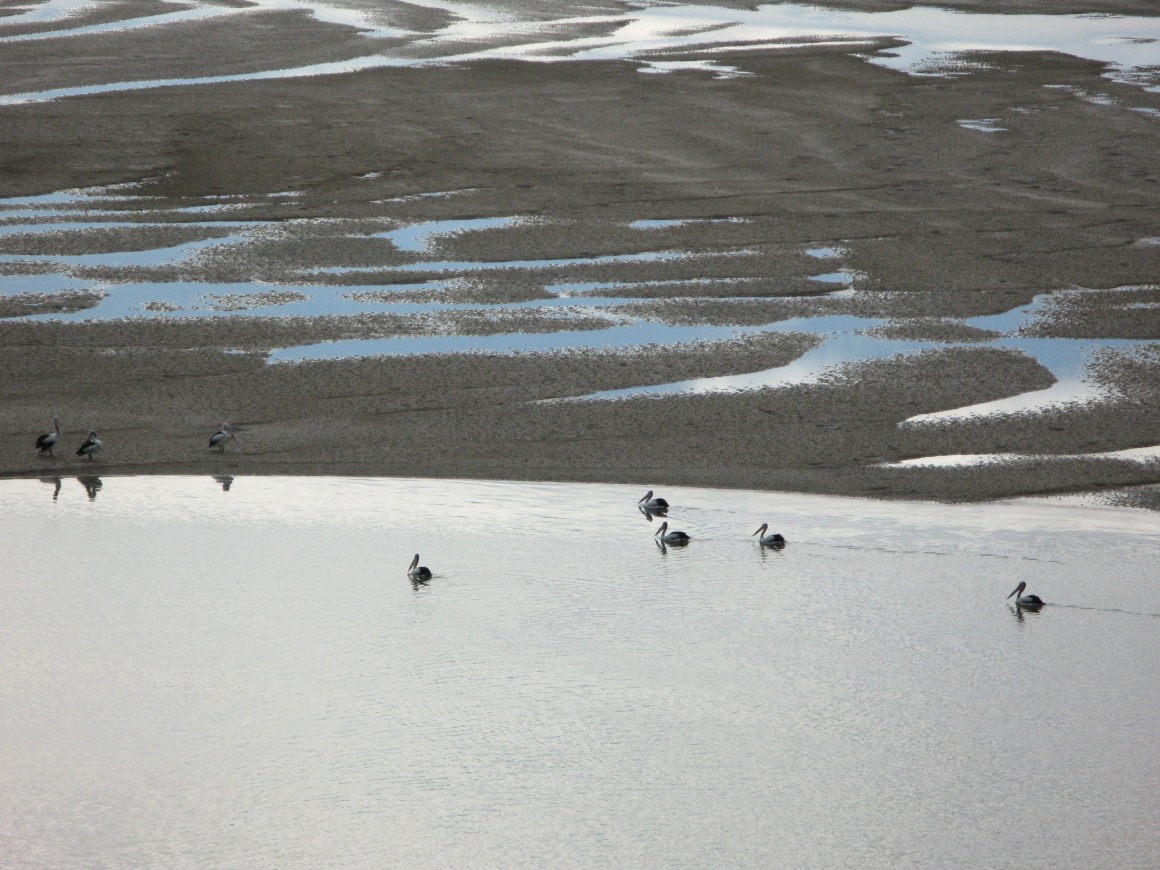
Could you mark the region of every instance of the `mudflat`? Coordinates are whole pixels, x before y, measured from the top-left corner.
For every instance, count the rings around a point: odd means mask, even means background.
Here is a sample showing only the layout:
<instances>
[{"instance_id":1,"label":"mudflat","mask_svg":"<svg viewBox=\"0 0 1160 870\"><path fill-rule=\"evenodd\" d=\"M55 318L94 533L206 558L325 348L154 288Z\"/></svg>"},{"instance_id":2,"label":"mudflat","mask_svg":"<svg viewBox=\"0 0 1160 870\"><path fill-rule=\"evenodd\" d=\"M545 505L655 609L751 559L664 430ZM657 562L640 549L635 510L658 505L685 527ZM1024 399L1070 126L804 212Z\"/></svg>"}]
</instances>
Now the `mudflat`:
<instances>
[{"instance_id":1,"label":"mudflat","mask_svg":"<svg viewBox=\"0 0 1160 870\"><path fill-rule=\"evenodd\" d=\"M66 23L0 16L0 278L0 475L176 473L409 475L679 484L966 501L1035 493L1112 491L1124 503L1154 505L1160 460L1125 452L1160 444L1160 103L1152 68L1112 77L1106 64L1062 53L973 52L917 74L870 61L898 50L905 40L879 36L851 43L801 39L733 44L724 53L705 41L627 58L512 59L492 50L515 37L495 29L459 33L452 61L426 63L456 17L440 7L346 4L357 23L240 3L205 8L226 13L116 30L101 25L174 11L167 3L83 4ZM710 341L279 360L274 351L328 341L601 332L617 321L698 327L741 327L790 321L804 325ZM848 359L819 376L746 389L634 394L631 388L781 369L827 340L808 324L819 317L851 318L853 335L898 342L898 354ZM939 413L1051 389L1060 376L984 320L1032 305L1037 314L1010 334L1031 341L1089 342L1085 400L1033 403L1023 410L943 416ZM95 310L127 283L205 285L205 316L170 316L158 300L120 318L53 317ZM564 3L507 6L565 44L612 33L621 4L585 5L585 19ZM263 315L263 309L311 296L305 284L373 302L429 303L428 309ZM42 218L33 233L22 202L60 191L86 191L84 231ZM228 238L241 218L263 228L194 258L127 265L100 255L195 245ZM419 223L511 218L478 231L443 233L417 253L382 236ZM573 283L608 306L580 317L530 305ZM1050 7L1053 13L1147 14L1150 3L1097 2ZM50 459L32 446L58 413L66 435ZM208 450L208 438L224 419L240 431L225 453ZM72 455L91 427L106 445L91 461ZM79 286L45 293L37 279L64 270ZM258 77L264 71L344 62L313 75ZM1031 2L1001 5L1011 15L1048 11ZM860 1L845 8L876 12L903 5ZM842 293L817 277L828 268L840 273ZM394 62L366 65L369 44ZM994 4L954 3L965 12L995 11ZM1003 461L922 461L964 455ZM446 282L447 263L467 264Z\"/></svg>"}]
</instances>

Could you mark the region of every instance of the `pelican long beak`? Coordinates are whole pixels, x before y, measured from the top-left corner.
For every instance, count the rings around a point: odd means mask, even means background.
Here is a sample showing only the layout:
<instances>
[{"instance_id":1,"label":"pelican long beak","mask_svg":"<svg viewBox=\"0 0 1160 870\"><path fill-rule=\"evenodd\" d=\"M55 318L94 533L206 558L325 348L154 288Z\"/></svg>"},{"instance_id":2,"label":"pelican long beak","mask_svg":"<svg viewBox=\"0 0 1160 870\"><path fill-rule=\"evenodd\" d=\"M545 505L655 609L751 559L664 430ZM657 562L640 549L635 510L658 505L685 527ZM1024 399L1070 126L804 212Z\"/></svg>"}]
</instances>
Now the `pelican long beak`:
<instances>
[{"instance_id":1,"label":"pelican long beak","mask_svg":"<svg viewBox=\"0 0 1160 870\"><path fill-rule=\"evenodd\" d=\"M667 529L667 522L661 524L661 526L654 535L654 537L663 534Z\"/></svg>"},{"instance_id":2,"label":"pelican long beak","mask_svg":"<svg viewBox=\"0 0 1160 870\"><path fill-rule=\"evenodd\" d=\"M750 536L755 536L763 532L767 529L767 524L763 524Z\"/></svg>"},{"instance_id":3,"label":"pelican long beak","mask_svg":"<svg viewBox=\"0 0 1160 870\"><path fill-rule=\"evenodd\" d=\"M1009 599L1014 596L1022 592L1026 588L1025 583L1021 583L1006 597Z\"/></svg>"}]
</instances>

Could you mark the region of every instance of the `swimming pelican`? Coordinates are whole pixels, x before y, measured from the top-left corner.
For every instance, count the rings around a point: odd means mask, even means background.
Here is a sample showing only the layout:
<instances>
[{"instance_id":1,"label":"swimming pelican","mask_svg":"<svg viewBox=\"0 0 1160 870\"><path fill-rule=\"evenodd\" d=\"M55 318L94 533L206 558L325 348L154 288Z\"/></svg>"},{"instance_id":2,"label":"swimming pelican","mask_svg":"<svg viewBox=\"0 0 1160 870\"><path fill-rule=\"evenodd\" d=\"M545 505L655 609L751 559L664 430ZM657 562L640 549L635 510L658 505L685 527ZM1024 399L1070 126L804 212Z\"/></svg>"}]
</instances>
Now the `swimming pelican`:
<instances>
[{"instance_id":1,"label":"swimming pelican","mask_svg":"<svg viewBox=\"0 0 1160 870\"><path fill-rule=\"evenodd\" d=\"M95 431L90 430L85 440L76 452L77 456L88 456L91 462L94 454L103 448L103 442L97 439Z\"/></svg>"},{"instance_id":2,"label":"swimming pelican","mask_svg":"<svg viewBox=\"0 0 1160 870\"><path fill-rule=\"evenodd\" d=\"M230 439L236 441L234 431L228 422L224 422L220 430L211 436L209 440L209 446L211 449L216 446L220 452L224 452L224 444L225 440Z\"/></svg>"},{"instance_id":3,"label":"swimming pelican","mask_svg":"<svg viewBox=\"0 0 1160 870\"><path fill-rule=\"evenodd\" d=\"M1032 594L1026 595L1021 594L1025 591L1027 585L1025 581L1020 581L1016 588L1006 597L1009 599L1016 595L1016 605L1028 608L1037 608L1042 606L1046 603L1036 595Z\"/></svg>"},{"instance_id":4,"label":"swimming pelican","mask_svg":"<svg viewBox=\"0 0 1160 870\"><path fill-rule=\"evenodd\" d=\"M655 512L667 510L670 504L662 497L653 498L653 491L649 490L637 503L646 509Z\"/></svg>"},{"instance_id":5,"label":"swimming pelican","mask_svg":"<svg viewBox=\"0 0 1160 870\"><path fill-rule=\"evenodd\" d=\"M36 445L41 456L46 451L53 457L53 448L62 435L60 423L58 417L54 415L53 420L54 431L50 433L44 434L37 438Z\"/></svg>"},{"instance_id":6,"label":"swimming pelican","mask_svg":"<svg viewBox=\"0 0 1160 870\"><path fill-rule=\"evenodd\" d=\"M691 539L689 535L683 531L677 531L667 532L668 524L666 520L661 526L653 537L659 537L662 542L670 544L679 545L687 544Z\"/></svg>"},{"instance_id":7,"label":"swimming pelican","mask_svg":"<svg viewBox=\"0 0 1160 870\"><path fill-rule=\"evenodd\" d=\"M418 565L420 556L416 553L410 564L408 571L408 576L416 580L428 580L432 577L432 573L428 567Z\"/></svg>"},{"instance_id":8,"label":"swimming pelican","mask_svg":"<svg viewBox=\"0 0 1160 870\"><path fill-rule=\"evenodd\" d=\"M768 524L764 523L750 536L757 535L761 535L759 542L762 546L766 546L776 548L781 548L785 546L786 540L780 533L763 534L768 530Z\"/></svg>"}]
</instances>

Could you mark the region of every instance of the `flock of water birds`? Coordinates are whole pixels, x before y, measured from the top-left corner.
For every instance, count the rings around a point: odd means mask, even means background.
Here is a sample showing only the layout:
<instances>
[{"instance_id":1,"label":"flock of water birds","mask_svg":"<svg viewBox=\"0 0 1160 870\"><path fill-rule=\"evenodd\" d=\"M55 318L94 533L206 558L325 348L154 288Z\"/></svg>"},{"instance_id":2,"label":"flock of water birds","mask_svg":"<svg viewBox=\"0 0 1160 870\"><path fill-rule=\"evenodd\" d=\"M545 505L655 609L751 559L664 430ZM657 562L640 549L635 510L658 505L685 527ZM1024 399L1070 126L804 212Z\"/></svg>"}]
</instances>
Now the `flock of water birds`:
<instances>
[{"instance_id":1,"label":"flock of water birds","mask_svg":"<svg viewBox=\"0 0 1160 870\"><path fill-rule=\"evenodd\" d=\"M665 518L670 506L666 499L654 496L654 492L650 489L637 503L638 510L651 519L655 517ZM669 530L666 519L654 534L654 539L662 550L670 546L685 546L693 539L686 532L678 530ZM787 541L781 533L768 533L768 523L764 523L750 536L759 536L758 541L761 546L777 550L785 549ZM409 566L407 574L414 584L424 584L434 576L428 567L419 565L420 555L415 554Z\"/></svg>"},{"instance_id":2,"label":"flock of water birds","mask_svg":"<svg viewBox=\"0 0 1160 870\"><path fill-rule=\"evenodd\" d=\"M650 489L637 503L638 509L650 518L665 518L670 507L669 502L661 497L656 497ZM654 538L660 547L687 545L693 538L682 530L670 530L666 518L654 534ZM1015 605L1023 609L1036 611L1046 603L1036 594L1025 594L1026 582L1022 580L1006 598L1015 598ZM36 441L36 446L41 455L53 456L53 450L62 437L62 433L59 417L53 416L53 431L39 436ZM768 531L768 523L763 523L751 536L758 536L760 546L778 550L784 549L787 542L782 534ZM209 437L209 448L224 452L225 442L230 439L236 442L235 431L228 422L224 422L219 430ZM406 574L415 583L424 584L434 576L428 567L419 565L420 555L415 553ZM90 430L86 438L76 452L78 456L92 458L94 454L103 448L103 442L98 439L95 431Z\"/></svg>"},{"instance_id":3,"label":"flock of water birds","mask_svg":"<svg viewBox=\"0 0 1160 870\"><path fill-rule=\"evenodd\" d=\"M649 518L665 518L671 505L666 499L654 496L654 492L650 489L637 503L638 509ZM1036 594L1024 594L1028 584L1021 580L1016 588L1007 596L1008 600L1014 597L1016 610L1037 612L1046 603ZM670 546L685 546L692 540L690 535L680 530L670 530L666 519L654 534L654 539L662 550ZM769 532L768 523L764 523L750 536L757 536L760 546L776 550L783 550L788 542L781 533ZM415 554L409 566L407 574L415 586L425 585L434 575L428 567L419 565L420 555Z\"/></svg>"},{"instance_id":4,"label":"flock of water birds","mask_svg":"<svg viewBox=\"0 0 1160 870\"><path fill-rule=\"evenodd\" d=\"M55 456L54 449L62 439L63 435L59 417L53 416L53 431L40 435L37 439L35 445L41 455ZM76 451L76 456L88 457L91 462L95 454L104 448L104 444L97 436L95 430L90 430L84 441ZM219 430L209 437L209 447L224 452L226 440L236 440L235 431L228 422L224 422Z\"/></svg>"}]
</instances>

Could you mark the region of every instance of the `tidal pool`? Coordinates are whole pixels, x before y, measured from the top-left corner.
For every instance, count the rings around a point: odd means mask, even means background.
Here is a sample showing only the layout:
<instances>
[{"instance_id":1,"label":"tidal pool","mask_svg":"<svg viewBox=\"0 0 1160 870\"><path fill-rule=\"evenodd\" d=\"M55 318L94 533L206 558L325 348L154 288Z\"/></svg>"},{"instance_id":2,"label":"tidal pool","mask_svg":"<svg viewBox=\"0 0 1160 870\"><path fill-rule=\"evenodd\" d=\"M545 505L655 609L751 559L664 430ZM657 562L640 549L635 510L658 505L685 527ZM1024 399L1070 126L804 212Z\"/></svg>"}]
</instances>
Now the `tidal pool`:
<instances>
[{"instance_id":1,"label":"tidal pool","mask_svg":"<svg viewBox=\"0 0 1160 870\"><path fill-rule=\"evenodd\" d=\"M157 229L164 224L93 221L93 215L141 211L127 186L65 191L43 196L0 199L0 239L11 243L0 255L0 267L14 272L0 276L0 298L86 292L95 304L68 310L33 308L19 319L85 322L125 318L314 317L378 314L434 316L465 311L496 318L527 313L560 322L560 329L485 334L428 334L345 339L271 348L266 357L270 363L392 355L489 352L536 353L599 349L639 350L651 346L731 341L759 332L800 332L819 336L822 345L789 365L772 369L593 393L585 398L603 399L771 388L814 382L859 363L964 344L932 340L900 341L876 337L871 331L886 320L845 314L788 317L757 325L670 323L646 312L641 317L613 309L650 299L640 293L658 282L593 280L558 283L557 270L594 273L613 265L658 264L680 260L704 270L701 277L660 283L741 284L756 277L719 277L715 268L725 261L755 256L754 249L742 245L724 250L662 249L579 257L499 260L448 260L438 246L449 238L484 232L518 232L532 220L518 215L417 222L374 233L360 224L345 236L355 240L381 239L393 250L414 254L413 262L312 267L294 271L295 282L198 280L199 270L225 249L241 249L258 238L269 244L278 231L270 221L184 221L184 227L221 229L221 237L144 248L96 235L110 230ZM1073 288L1054 289L1004 313L962 319L962 324L996 333L995 339L971 341L970 346L1012 349L1034 358L1057 378L1054 386L982 404L917 415L905 425L942 424L972 417L1031 413L1072 404L1097 404L1114 393L1091 377L1090 361L1099 350L1131 355L1155 343L1143 339L1041 338L1028 333L1049 320L1059 306L1093 294L1122 293L1129 308L1144 285L1097 290ZM507 273L543 283L544 297L517 302L477 303L455 301L454 289L487 273ZM860 283L872 277L846 268L810 276L832 301L857 299ZM52 232L77 242L100 240L117 250L80 254L43 254L36 245ZM387 283L349 285L323 283L328 276L363 272ZM839 260L849 252L840 245L802 248L803 253L817 260ZM642 232L661 230L684 221L641 218L627 225ZM161 266L186 268L189 280L158 280L152 270ZM739 296L729 298L738 305L774 298ZM115 280L100 277L101 267L112 269ZM618 296L591 295L613 287ZM607 322L607 328L590 328L593 320ZM393 225L399 222L384 215L380 222ZM410 301L412 293L429 298ZM738 222L726 217L712 223Z\"/></svg>"},{"instance_id":2,"label":"tidal pool","mask_svg":"<svg viewBox=\"0 0 1160 870\"><path fill-rule=\"evenodd\" d=\"M4 861L18 867L741 867L1004 866L1061 868L1148 866L1159 852L1160 724L1152 663L1160 656L1160 591L1155 582L1156 514L1053 500L953 506L685 488L385 479L230 477L226 458L218 477L76 478L0 481L0 541L6 560L0 591L0 750ZM650 487L673 503L669 523L693 536L688 547L660 549L634 502ZM1049 603L1037 613L1016 609L1005 597L1020 580ZM763 550L750 535L763 521L790 539L783 551ZM405 569L416 551L435 577L413 586Z\"/></svg>"},{"instance_id":3,"label":"tidal pool","mask_svg":"<svg viewBox=\"0 0 1160 870\"><path fill-rule=\"evenodd\" d=\"M342 74L369 68L470 62L499 58L530 62L637 61L642 72L658 74L689 68L705 70L723 78L744 74L733 66L696 55L711 54L725 61L731 51L758 48L773 50L823 45L846 46L871 62L912 74L960 75L970 71L970 52L1059 52L1108 64L1108 77L1154 89L1160 23L1154 18L1136 16L966 13L924 6L883 12L846 11L793 3L776 3L743 8L671 4L645 4L625 9L566 7L560 18L550 19L541 8L422 0L414 5L449 12L449 24L435 33L406 31L379 23L375 17L391 7L373 10L360 3L301 0L252 0L238 7L191 1L190 7L159 15L83 26L69 26L68 17L89 5L68 0L0 19L0 43L90 36L133 29L185 26L192 21L296 8L318 22L355 27L371 46L366 56L303 66L231 74L207 69L205 76L144 81L121 81L0 95L0 105L38 102L99 93L268 79ZM47 24L60 21L60 29L4 35L4 25ZM876 45L887 38L900 41L887 52L879 52ZM672 59L687 52L690 60Z\"/></svg>"}]
</instances>

